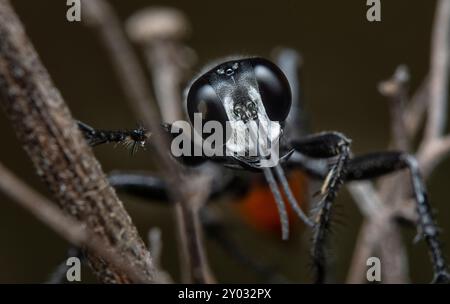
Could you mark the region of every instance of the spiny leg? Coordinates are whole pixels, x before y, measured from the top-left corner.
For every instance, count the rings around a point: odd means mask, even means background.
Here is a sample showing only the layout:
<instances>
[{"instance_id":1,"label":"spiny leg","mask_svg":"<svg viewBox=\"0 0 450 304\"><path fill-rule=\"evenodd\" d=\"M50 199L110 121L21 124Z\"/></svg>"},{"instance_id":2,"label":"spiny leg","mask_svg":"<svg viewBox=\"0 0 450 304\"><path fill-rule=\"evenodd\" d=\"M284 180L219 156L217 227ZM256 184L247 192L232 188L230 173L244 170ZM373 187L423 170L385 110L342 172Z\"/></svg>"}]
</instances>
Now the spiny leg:
<instances>
[{"instance_id":1,"label":"spiny leg","mask_svg":"<svg viewBox=\"0 0 450 304\"><path fill-rule=\"evenodd\" d=\"M439 230L433 218L431 206L428 201L425 185L420 173L416 159L412 156L408 154L400 152L381 152L379 153L374 153L354 158L349 161L347 169L346 181L368 179L374 178L403 169L408 169L410 173L412 188L416 204L417 213L419 218L417 223L419 235L424 238L427 244L433 265L434 273L433 283L446 283L450 281L450 277L444 256L441 243L439 240Z\"/></svg>"},{"instance_id":2,"label":"spiny leg","mask_svg":"<svg viewBox=\"0 0 450 304\"><path fill-rule=\"evenodd\" d=\"M441 244L438 237L439 230L434 222L430 205L428 201L424 183L420 175L416 160L410 155L400 152L387 152L373 153L353 158L349 160L345 169L346 173L345 177L345 181L363 180L371 179L400 170L407 168L409 169L419 218L418 227L419 231L419 235L423 236L428 246L434 270L434 277L433 282L439 283L449 281L448 269L445 260ZM299 158L295 161L289 161L289 165L309 172L309 169L304 169L304 167L310 165L305 163L303 158ZM312 168L312 176L319 178L324 178L323 169ZM307 155L310 155L312 151L307 144L307 148L297 149Z\"/></svg>"},{"instance_id":3,"label":"spiny leg","mask_svg":"<svg viewBox=\"0 0 450 304\"><path fill-rule=\"evenodd\" d=\"M169 204L170 200L167 189L167 185L163 179L154 175L140 171L136 172L128 171L113 171L108 175L108 179L111 185L118 191L152 201L158 201ZM219 198L224 195L229 194L237 196L241 195L247 191L249 186L249 181L235 176L225 177L223 174L212 179L210 195L209 199Z\"/></svg>"},{"instance_id":4,"label":"spiny leg","mask_svg":"<svg viewBox=\"0 0 450 304\"><path fill-rule=\"evenodd\" d=\"M327 233L329 229L331 220L333 203L342 184L345 175L344 170L350 154L350 140L340 133L334 132L325 132L319 134L306 137L300 140L292 142L292 145L296 151L313 158L326 158L337 157L326 177L321 190L322 197L316 208L316 212L314 215L314 226L312 240L312 248L311 252L315 274L315 281L322 284L326 278L326 269L327 265L325 249L327 237Z\"/></svg>"},{"instance_id":5,"label":"spiny leg","mask_svg":"<svg viewBox=\"0 0 450 304\"><path fill-rule=\"evenodd\" d=\"M156 201L169 202L167 187L166 183L162 179L152 175L139 172L127 172L113 171L108 177L109 183L117 190L134 196L152 200L152 201Z\"/></svg>"},{"instance_id":6,"label":"spiny leg","mask_svg":"<svg viewBox=\"0 0 450 304\"><path fill-rule=\"evenodd\" d=\"M145 128L141 127L131 130L104 130L96 129L82 122L77 121L78 126L80 130L83 134L87 141L90 146L95 146L106 143L122 143L131 149L131 152L134 153L139 146L145 146L149 140L150 134Z\"/></svg>"}]
</instances>

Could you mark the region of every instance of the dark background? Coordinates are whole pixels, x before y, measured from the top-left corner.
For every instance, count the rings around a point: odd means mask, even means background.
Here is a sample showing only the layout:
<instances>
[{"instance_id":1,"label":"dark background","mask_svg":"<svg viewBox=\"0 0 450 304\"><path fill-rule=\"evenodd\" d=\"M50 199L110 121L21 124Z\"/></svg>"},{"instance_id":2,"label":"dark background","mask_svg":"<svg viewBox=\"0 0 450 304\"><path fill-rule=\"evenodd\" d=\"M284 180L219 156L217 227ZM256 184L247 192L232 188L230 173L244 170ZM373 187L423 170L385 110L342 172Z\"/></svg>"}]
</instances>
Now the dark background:
<instances>
[{"instance_id":1,"label":"dark background","mask_svg":"<svg viewBox=\"0 0 450 304\"><path fill-rule=\"evenodd\" d=\"M171 1L118 0L111 1L123 20L141 8L151 5L173 6L184 12L192 22L193 34L188 42L197 52L199 60L197 70L210 60L233 54L255 54L268 57L276 46L289 46L300 51L304 57L303 86L313 131L340 130L353 139L353 150L358 153L384 149L388 143L389 126L387 101L377 93L376 85L379 81L388 78L399 64L407 64L410 68L412 90L420 84L428 71L430 35L435 2L427 0L417 1L382 1L382 22L370 23L366 20L366 0L337 1ZM105 51L94 33L81 23L66 22L66 0L12 1L51 76L77 118L98 127L107 128L133 127L136 122L123 95ZM43 282L56 264L64 259L67 243L0 193L0 282ZM306 249L297 238L283 244L278 237L257 232L242 223L229 204L223 203L218 206L228 218L231 231L255 259L276 265L284 276L293 281L308 282L310 273ZM175 226L171 209L160 205L149 205L128 197L123 197L126 207L144 237L150 227L162 227L164 245L163 266L178 279L177 249L174 239ZM333 234L332 254L337 266L337 281L344 281L361 219L358 211L344 189L338 200L340 206L340 223ZM48 194L37 177L28 158L22 150L6 118L3 114L0 118L1 149L0 160L26 181L43 193ZM443 237L449 244L450 232L447 182L450 162L446 161L434 172L428 183L432 204L440 212L436 215L443 230ZM106 172L116 169L152 169L151 155L141 151L131 158L125 149L106 146L95 150ZM228 258L215 244L208 242L208 253L211 266L219 280L225 282L253 282L259 279ZM413 231L405 232L405 242L410 252L411 274L414 282L428 282L432 276L424 244L412 245ZM86 270L82 275L88 281Z\"/></svg>"}]
</instances>

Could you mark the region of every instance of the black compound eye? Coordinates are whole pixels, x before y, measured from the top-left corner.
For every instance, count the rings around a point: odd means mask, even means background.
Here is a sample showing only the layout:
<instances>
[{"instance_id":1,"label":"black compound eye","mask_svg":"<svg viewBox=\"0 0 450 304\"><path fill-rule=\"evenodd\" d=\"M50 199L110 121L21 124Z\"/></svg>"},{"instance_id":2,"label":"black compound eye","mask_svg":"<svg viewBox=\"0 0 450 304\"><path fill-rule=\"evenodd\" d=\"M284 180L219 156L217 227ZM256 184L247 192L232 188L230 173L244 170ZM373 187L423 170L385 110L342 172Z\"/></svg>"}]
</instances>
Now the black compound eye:
<instances>
[{"instance_id":1,"label":"black compound eye","mask_svg":"<svg viewBox=\"0 0 450 304\"><path fill-rule=\"evenodd\" d=\"M188 93L187 100L187 109L189 117L192 123L194 123L194 114L198 113L202 114L202 122L204 123L210 121L219 121L223 125L225 125L228 119L225 110L221 101L217 95L214 89L204 77L202 77L194 82L191 86Z\"/></svg>"},{"instance_id":2,"label":"black compound eye","mask_svg":"<svg viewBox=\"0 0 450 304\"><path fill-rule=\"evenodd\" d=\"M282 122L286 119L289 113L291 105L291 90L287 79L283 72L274 64L267 60L260 58L252 58L252 63L261 98L267 114L270 120Z\"/></svg>"}]
</instances>

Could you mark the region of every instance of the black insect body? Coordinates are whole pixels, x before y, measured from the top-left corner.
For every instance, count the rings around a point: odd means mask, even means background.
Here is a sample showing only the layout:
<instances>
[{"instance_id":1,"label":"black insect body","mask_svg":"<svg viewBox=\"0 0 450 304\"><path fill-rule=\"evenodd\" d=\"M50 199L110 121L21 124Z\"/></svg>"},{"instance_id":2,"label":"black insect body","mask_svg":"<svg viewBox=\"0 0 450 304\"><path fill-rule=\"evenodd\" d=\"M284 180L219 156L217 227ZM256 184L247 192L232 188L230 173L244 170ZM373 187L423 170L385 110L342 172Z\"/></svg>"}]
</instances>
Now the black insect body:
<instances>
[{"instance_id":1,"label":"black insect body","mask_svg":"<svg viewBox=\"0 0 450 304\"><path fill-rule=\"evenodd\" d=\"M317 282L325 282L327 268L325 246L333 209L333 203L342 184L347 181L371 179L403 169L409 170L413 192L419 217L417 225L419 234L425 239L429 249L434 270L434 282L448 282L450 278L438 236L438 229L433 219L424 184L414 158L402 152L389 151L354 157L350 157L350 140L339 132L325 132L293 138L286 138L285 134L295 134L300 132L290 132L299 113L290 113L292 101L290 85L285 75L274 63L261 58L246 58L226 61L208 70L192 82L186 98L188 115L193 123L195 114L202 114L202 124L211 121L219 122L222 126L229 125L234 128L237 138L223 143L227 155L217 158L204 156L203 161L212 160L229 167L262 172L267 180L277 204L282 224L282 238L287 240L289 231L285 205L281 192L285 193L288 202L304 222L313 229L311 253ZM315 178L323 179L320 199L310 218L306 216L297 203L289 187L283 168L298 168ZM140 183L138 177L133 179L116 179L115 187L146 187L158 197L166 186L162 183ZM82 124L80 128L90 142L96 143L94 130ZM331 165L326 168L311 165L315 160L330 160ZM241 131L250 134L251 143L238 136ZM278 143L274 146L261 143L260 138L269 139L269 143ZM258 152L250 157L248 152L253 148ZM105 138L106 131L100 132ZM139 135L146 134L141 131Z\"/></svg>"}]
</instances>

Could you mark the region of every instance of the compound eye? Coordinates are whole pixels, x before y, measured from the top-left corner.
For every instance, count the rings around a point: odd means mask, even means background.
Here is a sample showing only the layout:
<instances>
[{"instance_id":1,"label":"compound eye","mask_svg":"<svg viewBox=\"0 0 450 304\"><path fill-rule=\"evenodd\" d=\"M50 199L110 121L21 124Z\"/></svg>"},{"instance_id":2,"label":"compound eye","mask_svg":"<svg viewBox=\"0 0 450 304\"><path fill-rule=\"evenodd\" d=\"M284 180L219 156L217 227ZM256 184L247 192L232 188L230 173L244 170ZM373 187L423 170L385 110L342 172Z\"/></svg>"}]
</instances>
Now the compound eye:
<instances>
[{"instance_id":1,"label":"compound eye","mask_svg":"<svg viewBox=\"0 0 450 304\"><path fill-rule=\"evenodd\" d=\"M283 122L287 117L289 113L291 105L291 90L287 78L277 66L269 61L261 58L254 58L252 61L255 74L262 100L267 114L270 120L273 121Z\"/></svg>"},{"instance_id":2,"label":"compound eye","mask_svg":"<svg viewBox=\"0 0 450 304\"><path fill-rule=\"evenodd\" d=\"M194 123L194 114L198 113L202 115L202 122L205 123L209 121L216 121L220 122L224 127L228 119L223 105L212 86L205 79L201 78L193 83L190 88L188 93L187 100L187 109L189 117L192 123Z\"/></svg>"}]
</instances>

